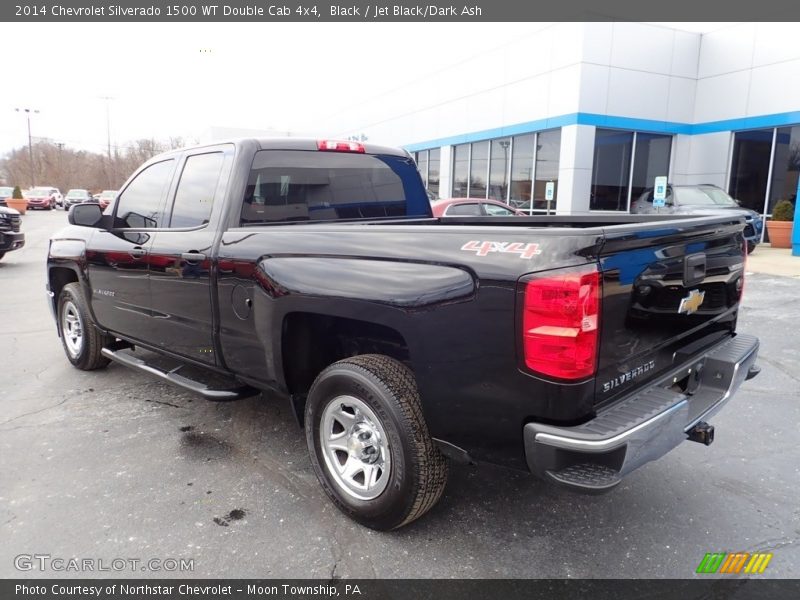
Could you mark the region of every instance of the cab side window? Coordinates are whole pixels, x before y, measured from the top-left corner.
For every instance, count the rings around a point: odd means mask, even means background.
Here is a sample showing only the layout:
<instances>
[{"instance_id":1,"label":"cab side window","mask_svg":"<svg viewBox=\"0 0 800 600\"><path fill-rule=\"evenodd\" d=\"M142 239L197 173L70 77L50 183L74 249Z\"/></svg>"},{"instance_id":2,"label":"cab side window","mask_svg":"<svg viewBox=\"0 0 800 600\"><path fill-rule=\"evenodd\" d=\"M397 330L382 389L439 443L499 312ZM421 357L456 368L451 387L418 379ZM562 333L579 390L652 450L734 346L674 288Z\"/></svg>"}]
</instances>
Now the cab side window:
<instances>
[{"instance_id":1,"label":"cab side window","mask_svg":"<svg viewBox=\"0 0 800 600\"><path fill-rule=\"evenodd\" d=\"M116 205L115 227L120 228L152 229L162 227L164 219L163 202L165 194L170 182L174 166L174 158L153 164L141 171L117 198Z\"/></svg>"},{"instance_id":2,"label":"cab side window","mask_svg":"<svg viewBox=\"0 0 800 600\"><path fill-rule=\"evenodd\" d=\"M220 152L188 156L181 174L172 210L169 228L180 228L195 227L208 224L224 160L224 154Z\"/></svg>"}]
</instances>

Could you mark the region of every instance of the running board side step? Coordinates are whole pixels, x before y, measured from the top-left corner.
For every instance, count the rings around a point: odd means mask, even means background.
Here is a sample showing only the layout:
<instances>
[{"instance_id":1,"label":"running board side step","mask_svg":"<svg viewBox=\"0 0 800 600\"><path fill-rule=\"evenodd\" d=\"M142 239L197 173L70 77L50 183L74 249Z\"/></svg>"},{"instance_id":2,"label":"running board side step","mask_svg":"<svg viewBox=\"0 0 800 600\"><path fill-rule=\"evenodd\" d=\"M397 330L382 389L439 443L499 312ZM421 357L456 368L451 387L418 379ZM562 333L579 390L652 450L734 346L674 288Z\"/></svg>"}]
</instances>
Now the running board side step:
<instances>
[{"instance_id":1,"label":"running board side step","mask_svg":"<svg viewBox=\"0 0 800 600\"><path fill-rule=\"evenodd\" d=\"M151 365L140 359L123 352L117 347L113 346L101 349L101 354L111 360L131 368L141 371L198 394L210 401L222 402L242 399L256 395L260 393L258 389L245 385L224 389L212 388L203 383L179 374L178 371L184 366L181 365L171 370L167 371Z\"/></svg>"}]
</instances>

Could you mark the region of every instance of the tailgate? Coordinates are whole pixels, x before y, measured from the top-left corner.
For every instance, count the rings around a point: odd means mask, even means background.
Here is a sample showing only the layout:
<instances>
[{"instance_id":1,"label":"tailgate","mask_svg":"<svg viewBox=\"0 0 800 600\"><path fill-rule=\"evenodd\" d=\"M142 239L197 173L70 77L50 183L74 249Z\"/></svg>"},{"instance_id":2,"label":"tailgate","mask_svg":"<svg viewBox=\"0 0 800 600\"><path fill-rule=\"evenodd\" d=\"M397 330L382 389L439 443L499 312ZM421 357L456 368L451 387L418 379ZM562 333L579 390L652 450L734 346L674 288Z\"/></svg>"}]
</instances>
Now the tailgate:
<instances>
[{"instance_id":1,"label":"tailgate","mask_svg":"<svg viewBox=\"0 0 800 600\"><path fill-rule=\"evenodd\" d=\"M600 254L603 288L600 346L595 395L595 404L604 404L679 365L734 331L741 292L744 284L743 217L705 217L678 221L616 226L604 229L605 239Z\"/></svg>"}]
</instances>

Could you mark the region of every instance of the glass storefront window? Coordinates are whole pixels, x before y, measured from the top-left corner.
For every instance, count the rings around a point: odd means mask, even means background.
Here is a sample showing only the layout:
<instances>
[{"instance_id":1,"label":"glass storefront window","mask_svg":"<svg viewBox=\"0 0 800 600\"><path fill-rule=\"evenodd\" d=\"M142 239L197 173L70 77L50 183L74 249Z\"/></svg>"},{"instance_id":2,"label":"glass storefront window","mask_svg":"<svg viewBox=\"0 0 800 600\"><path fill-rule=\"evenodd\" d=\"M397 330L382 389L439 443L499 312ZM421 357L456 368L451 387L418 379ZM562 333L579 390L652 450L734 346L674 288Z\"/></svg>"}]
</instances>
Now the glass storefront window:
<instances>
[{"instance_id":1,"label":"glass storefront window","mask_svg":"<svg viewBox=\"0 0 800 600\"><path fill-rule=\"evenodd\" d=\"M561 134L560 130L545 131L538 134L536 157L533 205L534 209L545 209L550 212L555 210L555 201L557 194ZM553 199L548 202L546 198L547 184L553 181L554 188Z\"/></svg>"},{"instance_id":2,"label":"glass storefront window","mask_svg":"<svg viewBox=\"0 0 800 600\"><path fill-rule=\"evenodd\" d=\"M491 153L488 198L505 202L507 198L508 190L508 169L511 158L511 141L509 138L492 140L491 145Z\"/></svg>"},{"instance_id":3,"label":"glass storefront window","mask_svg":"<svg viewBox=\"0 0 800 600\"><path fill-rule=\"evenodd\" d=\"M427 187L428 183L428 151L426 150L417 153L417 166L423 181L423 185Z\"/></svg>"},{"instance_id":4,"label":"glass storefront window","mask_svg":"<svg viewBox=\"0 0 800 600\"><path fill-rule=\"evenodd\" d=\"M775 140L775 153L767 213L771 214L776 203L784 199L796 202L798 179L800 171L800 126L778 128Z\"/></svg>"},{"instance_id":5,"label":"glass storefront window","mask_svg":"<svg viewBox=\"0 0 800 600\"><path fill-rule=\"evenodd\" d=\"M654 187L656 176L669 176L669 166L672 141L672 136L646 133L636 133L631 192L631 201L637 200L645 190Z\"/></svg>"},{"instance_id":6,"label":"glass storefront window","mask_svg":"<svg viewBox=\"0 0 800 600\"><path fill-rule=\"evenodd\" d=\"M518 209L543 211L548 208L545 200L548 181L557 186L559 165L561 129L458 145L453 147L453 172L452 197L488 198L506 202ZM435 169L438 177L439 153L437 148L435 158L432 149L428 157L429 181L428 189L432 189ZM531 205L535 187L538 202L535 206ZM555 192L550 208L555 209Z\"/></svg>"},{"instance_id":7,"label":"glass storefront window","mask_svg":"<svg viewBox=\"0 0 800 600\"><path fill-rule=\"evenodd\" d=\"M451 197L456 198L463 198L468 197L468 188L470 144L461 144L453 147L453 175L452 192Z\"/></svg>"},{"instance_id":8,"label":"glass storefront window","mask_svg":"<svg viewBox=\"0 0 800 600\"><path fill-rule=\"evenodd\" d=\"M439 175L441 159L440 158L440 148L429 150L428 163L428 175L427 186L429 191L437 197L439 196Z\"/></svg>"},{"instance_id":9,"label":"glass storefront window","mask_svg":"<svg viewBox=\"0 0 800 600\"><path fill-rule=\"evenodd\" d=\"M512 205L529 209L530 204L532 187L533 156L535 140L535 134L528 134L513 137L513 149L511 161L510 193L509 198Z\"/></svg>"},{"instance_id":10,"label":"glass storefront window","mask_svg":"<svg viewBox=\"0 0 800 600\"><path fill-rule=\"evenodd\" d=\"M633 141L633 132L599 129L596 128L590 204L590 210L609 210L622 211L627 210L628 198L628 189Z\"/></svg>"},{"instance_id":11,"label":"glass storefront window","mask_svg":"<svg viewBox=\"0 0 800 600\"><path fill-rule=\"evenodd\" d=\"M741 205L763 213L766 194L773 135L773 129L739 132L735 133L731 169L731 173L728 194L739 201Z\"/></svg>"},{"instance_id":12,"label":"glass storefront window","mask_svg":"<svg viewBox=\"0 0 800 600\"><path fill-rule=\"evenodd\" d=\"M489 141L472 143L470 171L469 197L480 198L485 198L487 194L487 179L489 154Z\"/></svg>"}]
</instances>

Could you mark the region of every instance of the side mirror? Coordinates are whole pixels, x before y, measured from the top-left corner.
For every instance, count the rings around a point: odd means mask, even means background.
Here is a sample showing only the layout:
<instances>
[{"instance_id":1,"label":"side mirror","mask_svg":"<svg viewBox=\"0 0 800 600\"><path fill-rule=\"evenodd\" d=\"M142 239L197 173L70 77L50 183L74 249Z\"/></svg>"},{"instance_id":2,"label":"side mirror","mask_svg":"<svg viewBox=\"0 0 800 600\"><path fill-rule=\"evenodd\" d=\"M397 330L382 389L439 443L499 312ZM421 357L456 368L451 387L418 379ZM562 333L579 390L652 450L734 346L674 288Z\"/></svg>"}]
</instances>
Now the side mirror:
<instances>
[{"instance_id":1,"label":"side mirror","mask_svg":"<svg viewBox=\"0 0 800 600\"><path fill-rule=\"evenodd\" d=\"M73 225L89 227L98 227L103 215L99 204L88 203L86 204L76 204L71 207L68 214L68 222Z\"/></svg>"}]
</instances>

